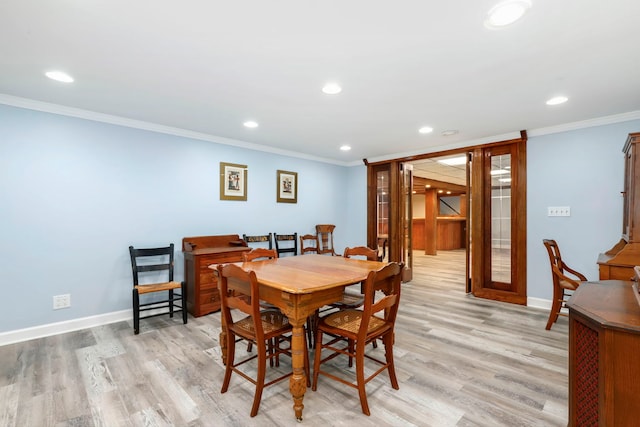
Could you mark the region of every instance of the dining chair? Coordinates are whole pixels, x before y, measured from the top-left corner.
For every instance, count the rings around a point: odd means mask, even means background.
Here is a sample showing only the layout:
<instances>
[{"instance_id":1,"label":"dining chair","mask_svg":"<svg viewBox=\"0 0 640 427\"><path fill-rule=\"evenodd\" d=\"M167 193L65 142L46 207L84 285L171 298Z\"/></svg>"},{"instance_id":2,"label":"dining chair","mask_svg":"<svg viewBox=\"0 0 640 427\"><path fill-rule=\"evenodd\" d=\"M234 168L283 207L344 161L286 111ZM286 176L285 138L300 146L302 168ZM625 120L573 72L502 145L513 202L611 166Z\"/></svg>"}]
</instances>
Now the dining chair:
<instances>
[{"instance_id":1,"label":"dining chair","mask_svg":"<svg viewBox=\"0 0 640 427\"><path fill-rule=\"evenodd\" d=\"M371 379L387 369L392 386L396 391L399 387L395 371L393 354L394 328L400 300L402 264L391 262L381 269L369 273L364 283L364 303L362 309L351 309L341 310L320 318L317 328L315 343L315 351L312 390L317 391L319 374L358 390L362 413L370 415L365 386ZM350 360L355 359L355 382L335 370L335 366L322 370L322 365L340 355L346 355ZM365 353L366 345L380 338L385 346L384 353L385 357L382 361L379 355ZM369 360L381 366L365 378L365 360ZM374 302L375 291L381 291L383 296ZM325 344L323 341L323 334L328 335L329 339ZM328 350L329 354L322 358L323 350Z\"/></svg>"},{"instance_id":2,"label":"dining chair","mask_svg":"<svg viewBox=\"0 0 640 427\"><path fill-rule=\"evenodd\" d=\"M252 383L255 387L253 403L250 415L254 417L258 413L263 389L280 381L292 375L292 371L281 375L266 382L266 360L276 360L283 354L291 356L290 347L290 337L285 336L293 330L287 319L279 310L261 310L260 303L259 285L254 271L246 271L233 264L217 265L221 298L221 314L226 335L226 349L225 372L221 392L224 393L228 390L232 373L236 374ZM235 357L236 337L243 339L254 344L257 349L256 354L236 361ZM239 369L243 365L257 358L256 376L251 375L252 368ZM240 319L235 320L232 314L232 308L246 315ZM284 341L289 341L288 347L280 347ZM305 369L308 376L308 361L305 359ZM235 283L234 289L230 289L229 282ZM247 290L244 294L239 288Z\"/></svg>"},{"instance_id":3,"label":"dining chair","mask_svg":"<svg viewBox=\"0 0 640 427\"><path fill-rule=\"evenodd\" d=\"M132 293L133 305L133 319L134 333L139 335L139 323L140 319L168 314L172 319L175 312L181 311L183 323L187 324L186 293L185 283L174 281L174 243L166 247L150 248L136 248L129 246L133 280L133 289ZM149 299L145 303L140 302L141 295L164 293L168 294L166 299ZM141 312L154 310L153 314L141 316ZM157 309L163 310L158 314ZM161 309L168 308L168 311Z\"/></svg>"},{"instance_id":4,"label":"dining chair","mask_svg":"<svg viewBox=\"0 0 640 427\"><path fill-rule=\"evenodd\" d=\"M273 233L275 245L277 251L279 256L286 254L290 254L294 255L294 256L298 254L298 237L297 232L292 234L281 234Z\"/></svg>"},{"instance_id":5,"label":"dining chair","mask_svg":"<svg viewBox=\"0 0 640 427\"><path fill-rule=\"evenodd\" d=\"M325 254L336 255L334 248L333 238L333 234L336 226L331 224L317 224L316 227L317 249L317 254Z\"/></svg>"},{"instance_id":6,"label":"dining chair","mask_svg":"<svg viewBox=\"0 0 640 427\"><path fill-rule=\"evenodd\" d=\"M586 281L587 279L584 275L572 269L562 260L559 247L555 240L549 239L543 239L543 243L548 252L551 268L553 288L553 298L549 318L545 329L550 330L552 326L557 320L560 315L565 316L566 314L561 311L566 305L568 298L572 293L576 289L580 286L580 281ZM569 277L566 273L570 274L574 277Z\"/></svg>"},{"instance_id":7,"label":"dining chair","mask_svg":"<svg viewBox=\"0 0 640 427\"><path fill-rule=\"evenodd\" d=\"M243 234L243 240L248 244L257 244L263 246L255 246L258 247L264 247L265 243L269 249L273 249L272 238L272 233L262 235L251 235ZM249 245L252 246L254 245Z\"/></svg>"},{"instance_id":8,"label":"dining chair","mask_svg":"<svg viewBox=\"0 0 640 427\"><path fill-rule=\"evenodd\" d=\"M317 236L312 234L306 234L300 236L300 251L301 255L312 253L317 253Z\"/></svg>"}]
</instances>

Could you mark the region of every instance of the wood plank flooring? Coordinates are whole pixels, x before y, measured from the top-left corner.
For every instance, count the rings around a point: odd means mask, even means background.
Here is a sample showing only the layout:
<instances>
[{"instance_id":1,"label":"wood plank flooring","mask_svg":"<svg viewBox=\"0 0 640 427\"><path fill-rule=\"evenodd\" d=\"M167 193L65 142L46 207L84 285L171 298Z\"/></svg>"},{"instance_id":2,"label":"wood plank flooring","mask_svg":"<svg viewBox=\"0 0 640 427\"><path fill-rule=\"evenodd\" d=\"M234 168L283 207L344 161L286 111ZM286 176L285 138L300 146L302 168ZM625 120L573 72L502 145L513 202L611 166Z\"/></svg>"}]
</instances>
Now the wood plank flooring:
<instances>
[{"instance_id":1,"label":"wood plank flooring","mask_svg":"<svg viewBox=\"0 0 640 427\"><path fill-rule=\"evenodd\" d=\"M395 357L400 390L393 390L385 372L366 385L372 416L362 415L356 390L321 377L316 391L306 391L303 426L567 426L567 319L562 317L550 332L544 330L549 312L474 298L464 293L464 251L446 251L434 256L415 256L414 281L404 285L396 332ZM255 418L249 417L254 388L247 382L234 375L228 393L220 394L223 371L218 342L220 327L219 313L190 319L188 324L162 317L141 321L141 334L135 337L130 323L123 322L0 347L0 426L296 426L287 380L265 389L259 413ZM335 370L346 370L346 359L333 360ZM290 369L289 359L283 358L279 370ZM246 352L246 345L239 344L238 353ZM382 353L380 347L367 351Z\"/></svg>"}]
</instances>

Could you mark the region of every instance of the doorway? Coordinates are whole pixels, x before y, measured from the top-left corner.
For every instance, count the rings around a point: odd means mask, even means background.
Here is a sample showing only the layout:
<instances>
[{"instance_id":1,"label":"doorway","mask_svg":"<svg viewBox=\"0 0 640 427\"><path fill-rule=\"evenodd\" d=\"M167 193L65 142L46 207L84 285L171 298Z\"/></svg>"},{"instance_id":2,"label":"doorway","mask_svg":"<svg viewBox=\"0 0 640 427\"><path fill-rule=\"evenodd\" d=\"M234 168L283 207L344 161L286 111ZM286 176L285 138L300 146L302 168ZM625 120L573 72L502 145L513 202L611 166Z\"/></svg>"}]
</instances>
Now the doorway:
<instances>
[{"instance_id":1,"label":"doorway","mask_svg":"<svg viewBox=\"0 0 640 427\"><path fill-rule=\"evenodd\" d=\"M466 291L478 297L526 305L526 131L521 131L521 138L443 152L370 164L365 160L368 167L368 243L372 248L379 241L380 227L378 213L383 210L386 214L385 226L388 248L388 260L402 262L405 267L405 281L411 280L415 250L437 254L438 245L464 246L466 267ZM461 187L454 187L444 175L425 177L419 170L421 164L441 165L456 156L464 160L465 193L462 197ZM385 208L380 210L380 173L385 175ZM421 208L414 209L412 197L419 192L424 193L425 201ZM423 235L418 231L413 213L422 211L424 216L420 223ZM445 214L441 204L449 207L452 213ZM458 204L445 196L459 197ZM458 164L458 174L462 173L463 166ZM446 190L444 185L449 185L454 189ZM435 184L444 187L434 189Z\"/></svg>"}]
</instances>

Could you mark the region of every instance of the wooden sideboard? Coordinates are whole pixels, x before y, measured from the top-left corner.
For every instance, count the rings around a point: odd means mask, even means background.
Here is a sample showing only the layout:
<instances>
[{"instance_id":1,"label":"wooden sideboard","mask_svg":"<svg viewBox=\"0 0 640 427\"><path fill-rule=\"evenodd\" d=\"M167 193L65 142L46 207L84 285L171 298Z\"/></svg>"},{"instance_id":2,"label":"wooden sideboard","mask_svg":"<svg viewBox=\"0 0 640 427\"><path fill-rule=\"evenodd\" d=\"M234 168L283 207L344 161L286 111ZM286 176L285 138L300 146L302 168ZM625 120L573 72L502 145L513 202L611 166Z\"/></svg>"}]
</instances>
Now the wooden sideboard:
<instances>
[{"instance_id":1,"label":"wooden sideboard","mask_svg":"<svg viewBox=\"0 0 640 427\"><path fill-rule=\"evenodd\" d=\"M629 280L634 276L633 266L640 265L640 145L640 133L630 133L623 147L624 159L625 159L624 170L623 208L622 235L620 240L614 247L599 255L597 262L599 266L599 274L600 280L612 279Z\"/></svg>"},{"instance_id":2,"label":"wooden sideboard","mask_svg":"<svg viewBox=\"0 0 640 427\"><path fill-rule=\"evenodd\" d=\"M251 250L238 235L220 235L212 236L185 237L182 242L185 266L184 270L187 293L187 309L193 316L198 317L220 310L220 296L214 271L208 267L213 264L236 262L242 261L242 253Z\"/></svg>"},{"instance_id":3,"label":"wooden sideboard","mask_svg":"<svg viewBox=\"0 0 640 427\"><path fill-rule=\"evenodd\" d=\"M598 282L583 282L567 303L569 310L569 426L575 427L588 426L637 426L640 419L640 406L638 402L640 395L640 364L637 360L640 356L640 306L634 295L631 281L607 280Z\"/></svg>"}]
</instances>

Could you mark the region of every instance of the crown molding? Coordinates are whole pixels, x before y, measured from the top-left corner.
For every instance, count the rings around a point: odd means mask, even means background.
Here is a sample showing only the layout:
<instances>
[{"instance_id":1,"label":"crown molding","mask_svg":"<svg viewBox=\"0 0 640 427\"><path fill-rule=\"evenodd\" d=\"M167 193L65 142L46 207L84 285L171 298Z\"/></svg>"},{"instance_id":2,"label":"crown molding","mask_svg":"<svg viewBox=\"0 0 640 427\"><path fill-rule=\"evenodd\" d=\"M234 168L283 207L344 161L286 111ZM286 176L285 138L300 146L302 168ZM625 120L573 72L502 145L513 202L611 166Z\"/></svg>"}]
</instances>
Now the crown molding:
<instances>
[{"instance_id":1,"label":"crown molding","mask_svg":"<svg viewBox=\"0 0 640 427\"><path fill-rule=\"evenodd\" d=\"M143 130L192 139L210 142L280 155L348 167L348 163L301 153L219 136L196 132L178 128L137 120L71 107L4 94L0 94L0 104L77 118Z\"/></svg>"}]
</instances>

